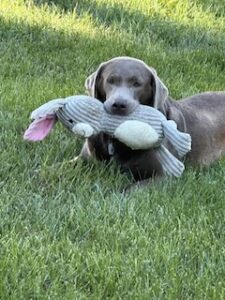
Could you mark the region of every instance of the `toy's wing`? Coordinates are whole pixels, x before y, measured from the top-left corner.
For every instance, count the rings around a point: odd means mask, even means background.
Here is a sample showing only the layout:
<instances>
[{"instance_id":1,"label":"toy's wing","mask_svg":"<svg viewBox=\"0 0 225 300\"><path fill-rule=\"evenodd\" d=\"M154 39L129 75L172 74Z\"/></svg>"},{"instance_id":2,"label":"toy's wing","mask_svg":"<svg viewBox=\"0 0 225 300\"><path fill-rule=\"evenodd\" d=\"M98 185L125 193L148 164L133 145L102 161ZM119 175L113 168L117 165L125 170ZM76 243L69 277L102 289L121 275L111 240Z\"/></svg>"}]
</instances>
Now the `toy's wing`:
<instances>
[{"instance_id":1,"label":"toy's wing","mask_svg":"<svg viewBox=\"0 0 225 300\"><path fill-rule=\"evenodd\" d=\"M55 115L49 115L51 116L46 116L35 120L33 121L25 132L23 138L26 140L32 141L34 142L43 140L49 133L54 126L55 123L57 119Z\"/></svg>"},{"instance_id":2,"label":"toy's wing","mask_svg":"<svg viewBox=\"0 0 225 300\"><path fill-rule=\"evenodd\" d=\"M55 115L56 111L61 107L62 107L66 104L68 100L66 99L58 98L60 99L55 99L48 102L42 105L38 108L34 110L31 114L31 119L35 119L33 120L40 118L45 117L49 115Z\"/></svg>"},{"instance_id":3,"label":"toy's wing","mask_svg":"<svg viewBox=\"0 0 225 300\"><path fill-rule=\"evenodd\" d=\"M164 174L170 176L180 177L182 174L185 168L184 164L176 158L173 154L169 152L167 148L162 145L157 149L156 154L158 159L162 167L163 171Z\"/></svg>"},{"instance_id":4,"label":"toy's wing","mask_svg":"<svg viewBox=\"0 0 225 300\"><path fill-rule=\"evenodd\" d=\"M177 124L172 120L163 121L162 123L164 134L164 136L168 138L171 143L175 148L178 153L179 157L181 158L187 154L191 149L191 138L190 134L183 132L179 131L177 128Z\"/></svg>"}]
</instances>

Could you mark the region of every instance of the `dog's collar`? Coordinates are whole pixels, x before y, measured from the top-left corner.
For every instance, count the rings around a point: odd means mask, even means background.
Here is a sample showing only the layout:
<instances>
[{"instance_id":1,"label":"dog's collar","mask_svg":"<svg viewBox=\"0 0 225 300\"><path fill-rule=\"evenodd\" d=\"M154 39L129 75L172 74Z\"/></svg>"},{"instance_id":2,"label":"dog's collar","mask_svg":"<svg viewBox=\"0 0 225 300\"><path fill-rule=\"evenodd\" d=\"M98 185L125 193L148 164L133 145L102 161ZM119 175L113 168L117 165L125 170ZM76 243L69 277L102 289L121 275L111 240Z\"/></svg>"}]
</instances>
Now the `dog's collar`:
<instances>
[{"instance_id":1,"label":"dog's collar","mask_svg":"<svg viewBox=\"0 0 225 300\"><path fill-rule=\"evenodd\" d=\"M108 146L108 152L109 156L113 156L115 152L114 146L112 142L113 141L109 141Z\"/></svg>"}]
</instances>

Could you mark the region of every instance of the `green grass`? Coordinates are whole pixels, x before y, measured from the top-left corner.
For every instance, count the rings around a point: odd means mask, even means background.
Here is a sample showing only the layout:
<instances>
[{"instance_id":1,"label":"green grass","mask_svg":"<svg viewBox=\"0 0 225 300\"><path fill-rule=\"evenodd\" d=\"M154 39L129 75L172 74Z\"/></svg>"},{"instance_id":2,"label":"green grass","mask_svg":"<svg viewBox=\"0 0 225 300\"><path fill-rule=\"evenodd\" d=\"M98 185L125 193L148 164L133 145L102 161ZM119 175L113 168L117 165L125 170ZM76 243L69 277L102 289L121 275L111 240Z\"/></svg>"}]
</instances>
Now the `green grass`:
<instances>
[{"instance_id":1,"label":"green grass","mask_svg":"<svg viewBox=\"0 0 225 300\"><path fill-rule=\"evenodd\" d=\"M130 180L120 173L115 165L103 167L101 163L86 165L80 162L72 164L67 162L80 151L81 143L59 125L45 142L35 144L25 143L21 137L29 121L29 113L40 104L50 99L84 92L84 80L101 62L117 55L127 55L139 58L155 68L175 99L205 90L225 90L225 4L220 0L177 1L173 0L140 1L136 0L81 0L47 1L0 0L0 150L0 299L172 299L225 299L225 190L224 186L225 168L223 159L209 168L195 170L188 168L181 178L170 180L133 192L125 197L119 192Z\"/></svg>"}]
</instances>

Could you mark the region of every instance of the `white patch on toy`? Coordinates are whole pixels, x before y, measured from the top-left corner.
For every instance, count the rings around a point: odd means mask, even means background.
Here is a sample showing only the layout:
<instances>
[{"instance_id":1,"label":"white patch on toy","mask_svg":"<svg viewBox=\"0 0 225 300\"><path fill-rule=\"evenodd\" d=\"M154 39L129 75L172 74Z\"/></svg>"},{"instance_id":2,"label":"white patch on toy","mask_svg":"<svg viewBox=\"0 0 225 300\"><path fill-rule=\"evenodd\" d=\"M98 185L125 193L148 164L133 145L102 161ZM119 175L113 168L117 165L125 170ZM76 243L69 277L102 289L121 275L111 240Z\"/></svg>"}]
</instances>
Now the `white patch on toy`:
<instances>
[{"instance_id":1,"label":"white patch on toy","mask_svg":"<svg viewBox=\"0 0 225 300\"><path fill-rule=\"evenodd\" d=\"M145 123L141 121L137 121L135 120L131 121L129 120L123 123L117 127L114 133L114 137L134 150L143 149L149 149L157 144L159 137L157 133L152 127Z\"/></svg>"},{"instance_id":2,"label":"white patch on toy","mask_svg":"<svg viewBox=\"0 0 225 300\"><path fill-rule=\"evenodd\" d=\"M87 138L91 137L94 133L94 131L92 127L88 124L84 123L79 123L75 125L74 125L72 129L72 132L81 136L82 137Z\"/></svg>"}]
</instances>

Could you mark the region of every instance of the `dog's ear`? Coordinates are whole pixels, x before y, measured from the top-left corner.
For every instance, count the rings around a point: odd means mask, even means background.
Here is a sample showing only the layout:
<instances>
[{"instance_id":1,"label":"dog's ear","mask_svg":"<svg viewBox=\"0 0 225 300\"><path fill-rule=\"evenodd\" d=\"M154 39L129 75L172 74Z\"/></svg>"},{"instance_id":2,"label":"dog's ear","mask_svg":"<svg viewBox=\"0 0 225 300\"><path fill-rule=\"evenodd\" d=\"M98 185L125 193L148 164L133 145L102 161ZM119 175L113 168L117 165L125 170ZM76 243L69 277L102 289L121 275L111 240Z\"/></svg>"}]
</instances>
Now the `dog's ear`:
<instances>
[{"instance_id":1,"label":"dog's ear","mask_svg":"<svg viewBox=\"0 0 225 300\"><path fill-rule=\"evenodd\" d=\"M90 75L86 80L85 82L85 86L86 90L90 96L94 97L101 101L105 101L106 97L106 95L103 88L103 82L102 73L106 65L106 63L102 63L95 72Z\"/></svg>"},{"instance_id":2,"label":"dog's ear","mask_svg":"<svg viewBox=\"0 0 225 300\"><path fill-rule=\"evenodd\" d=\"M153 89L153 107L154 107L159 110L163 110L166 100L168 97L168 90L164 83L159 78L155 69L151 67L148 67L149 70L151 74L151 78L152 78L151 82Z\"/></svg>"}]
</instances>

